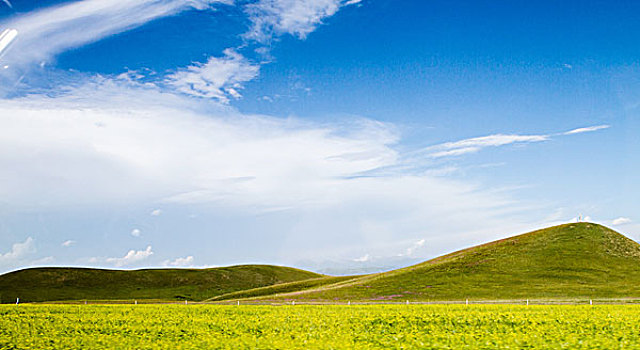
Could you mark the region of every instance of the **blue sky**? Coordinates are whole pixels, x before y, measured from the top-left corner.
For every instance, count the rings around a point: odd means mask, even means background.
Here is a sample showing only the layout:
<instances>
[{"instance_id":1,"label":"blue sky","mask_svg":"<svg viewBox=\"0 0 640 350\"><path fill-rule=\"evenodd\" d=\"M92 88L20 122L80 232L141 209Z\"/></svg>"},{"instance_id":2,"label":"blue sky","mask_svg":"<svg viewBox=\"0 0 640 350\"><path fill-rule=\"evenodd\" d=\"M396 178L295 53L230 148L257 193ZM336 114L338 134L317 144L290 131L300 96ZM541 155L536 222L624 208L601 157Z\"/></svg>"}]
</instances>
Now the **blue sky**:
<instances>
[{"instance_id":1,"label":"blue sky","mask_svg":"<svg viewBox=\"0 0 640 350\"><path fill-rule=\"evenodd\" d=\"M7 271L27 266L62 265L128 268L169 266L196 267L249 263L278 263L334 273L370 271L399 267L471 245L586 216L640 240L638 181L640 74L638 2L522 2L346 0L137 0L25 1L0 1L0 30L15 29L18 37L0 52L0 242L0 270Z\"/></svg>"}]
</instances>

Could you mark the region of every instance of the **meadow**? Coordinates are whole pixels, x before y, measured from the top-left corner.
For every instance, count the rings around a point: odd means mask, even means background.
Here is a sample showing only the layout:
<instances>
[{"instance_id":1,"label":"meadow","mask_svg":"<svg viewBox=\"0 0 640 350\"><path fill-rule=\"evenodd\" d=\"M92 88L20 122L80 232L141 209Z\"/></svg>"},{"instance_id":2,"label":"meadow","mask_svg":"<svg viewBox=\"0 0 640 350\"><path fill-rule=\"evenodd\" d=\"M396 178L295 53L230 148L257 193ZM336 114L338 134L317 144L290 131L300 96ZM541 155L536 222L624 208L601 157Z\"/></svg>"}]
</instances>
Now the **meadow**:
<instances>
[{"instance_id":1,"label":"meadow","mask_svg":"<svg viewBox=\"0 0 640 350\"><path fill-rule=\"evenodd\" d=\"M429 305L288 305L284 306L156 305L1 305L0 310L0 349L67 349L71 348L200 349L276 348L285 349L413 348L464 349L521 348L568 348L573 349L640 348L640 306L628 305Z\"/></svg>"}]
</instances>

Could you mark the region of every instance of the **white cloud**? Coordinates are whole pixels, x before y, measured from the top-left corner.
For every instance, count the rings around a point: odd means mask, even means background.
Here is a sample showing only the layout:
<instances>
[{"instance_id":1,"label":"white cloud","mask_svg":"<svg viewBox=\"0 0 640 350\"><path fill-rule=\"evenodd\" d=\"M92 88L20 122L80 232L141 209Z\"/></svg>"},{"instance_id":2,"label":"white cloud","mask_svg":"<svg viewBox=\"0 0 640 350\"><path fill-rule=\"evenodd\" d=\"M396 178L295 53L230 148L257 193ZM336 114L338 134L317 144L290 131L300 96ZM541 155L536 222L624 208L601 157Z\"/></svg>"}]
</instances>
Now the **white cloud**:
<instances>
[{"instance_id":1,"label":"white cloud","mask_svg":"<svg viewBox=\"0 0 640 350\"><path fill-rule=\"evenodd\" d=\"M448 142L427 147L423 149L413 152L410 156L415 157L425 156L429 158L438 158L459 156L478 152L486 148L493 147L497 147L514 144L523 144L547 141L553 136L569 135L595 131L609 128L609 125L594 126L574 129L563 133L555 134L526 135L510 134L497 134L460 140L452 142Z\"/></svg>"},{"instance_id":2,"label":"white cloud","mask_svg":"<svg viewBox=\"0 0 640 350\"><path fill-rule=\"evenodd\" d=\"M226 49L222 58L212 57L204 64L198 63L178 70L174 73L166 77L166 85L181 93L193 96L217 99L222 102L229 102L229 96L237 99L241 97L238 90L242 88L242 83L252 80L258 75L259 70L259 66L251 64L246 58L231 49Z\"/></svg>"},{"instance_id":3,"label":"white cloud","mask_svg":"<svg viewBox=\"0 0 640 350\"><path fill-rule=\"evenodd\" d=\"M199 100L162 93L155 89L140 89L109 80L99 80L88 87L79 87L64 96L51 97L34 95L18 99L2 100L3 112L0 117L0 198L16 208L22 207L63 210L67 206L112 207L166 203L173 205L203 203L246 217L277 212L281 222L265 228L265 232L274 232L279 224L288 227L282 250L305 256L310 252L327 252L319 242L340 241L339 247L378 247L406 237L425 237L425 230L429 230L429 249L435 249L455 231L485 237L496 232L512 232L521 220L514 216L522 207L505 192L493 191L468 183L430 174L395 171L378 176L361 176L373 171L403 165L403 156L393 147L401 139L395 126L364 119L347 122L318 124L299 120L240 114L229 108L219 109ZM388 256L404 248L394 246ZM442 234L442 240L432 236Z\"/></svg>"},{"instance_id":4,"label":"white cloud","mask_svg":"<svg viewBox=\"0 0 640 350\"><path fill-rule=\"evenodd\" d=\"M0 266L14 266L22 261L30 255L36 252L34 241L33 237L28 237L25 241L21 243L17 243L13 244L11 250L3 254L0 254Z\"/></svg>"},{"instance_id":5,"label":"white cloud","mask_svg":"<svg viewBox=\"0 0 640 350\"><path fill-rule=\"evenodd\" d=\"M194 257L192 256L189 256L185 257L180 257L173 260L165 260L162 265L164 266L183 267L187 266L191 266L193 265Z\"/></svg>"},{"instance_id":6,"label":"white cloud","mask_svg":"<svg viewBox=\"0 0 640 350\"><path fill-rule=\"evenodd\" d=\"M160 216L162 214L162 210L160 209L156 209L154 210L149 214L152 216Z\"/></svg>"},{"instance_id":7,"label":"white cloud","mask_svg":"<svg viewBox=\"0 0 640 350\"><path fill-rule=\"evenodd\" d=\"M13 8L11 2L8 0L2 0L9 8Z\"/></svg>"},{"instance_id":8,"label":"white cloud","mask_svg":"<svg viewBox=\"0 0 640 350\"><path fill-rule=\"evenodd\" d=\"M141 233L141 230L137 229L133 229L131 232L131 235L135 237L140 237Z\"/></svg>"},{"instance_id":9,"label":"white cloud","mask_svg":"<svg viewBox=\"0 0 640 350\"><path fill-rule=\"evenodd\" d=\"M424 246L425 242L426 242L425 239L420 239L406 250L404 253L405 254L399 254L402 256L412 256L416 250Z\"/></svg>"},{"instance_id":10,"label":"white cloud","mask_svg":"<svg viewBox=\"0 0 640 350\"><path fill-rule=\"evenodd\" d=\"M609 128L611 126L607 125L597 125L599 126L594 126L579 128L574 129L563 133L565 135L569 135L595 131Z\"/></svg>"},{"instance_id":11,"label":"white cloud","mask_svg":"<svg viewBox=\"0 0 640 350\"><path fill-rule=\"evenodd\" d=\"M365 254L364 256L357 258L353 259L354 262L366 262L370 260L371 258L369 254Z\"/></svg>"},{"instance_id":12,"label":"white cloud","mask_svg":"<svg viewBox=\"0 0 640 350\"><path fill-rule=\"evenodd\" d=\"M76 243L74 240L68 240L64 241L61 245L61 246L66 247L70 247Z\"/></svg>"},{"instance_id":13,"label":"white cloud","mask_svg":"<svg viewBox=\"0 0 640 350\"><path fill-rule=\"evenodd\" d=\"M139 26L150 21L175 14L190 8L197 8L201 9L217 3L231 3L231 0L108 0L85 0L65 3L61 5L48 7L22 15L10 20L0 23L0 28L16 28L19 33L19 38L4 58L7 62L20 63L40 62L66 50L84 45L101 39Z\"/></svg>"},{"instance_id":14,"label":"white cloud","mask_svg":"<svg viewBox=\"0 0 640 350\"><path fill-rule=\"evenodd\" d=\"M317 26L321 24L323 19L331 16L339 10L342 0L262 0L246 6L246 10L252 23L252 27L246 35L248 38L263 42L270 40L273 35L291 34L303 40L308 34L315 30Z\"/></svg>"},{"instance_id":15,"label":"white cloud","mask_svg":"<svg viewBox=\"0 0 640 350\"><path fill-rule=\"evenodd\" d=\"M107 258L105 261L108 263L112 264L117 267L121 267L131 265L139 262L146 259L154 254L150 245L144 250L136 251L131 249L124 257L120 258Z\"/></svg>"},{"instance_id":16,"label":"white cloud","mask_svg":"<svg viewBox=\"0 0 640 350\"><path fill-rule=\"evenodd\" d=\"M419 152L431 158L436 158L462 155L464 154L475 153L487 147L495 147L520 143L527 143L547 141L550 137L546 135L535 135L496 134L486 136L471 138L453 142L448 142L428 147Z\"/></svg>"},{"instance_id":17,"label":"white cloud","mask_svg":"<svg viewBox=\"0 0 640 350\"><path fill-rule=\"evenodd\" d=\"M362 0L349 0L344 3L345 7L346 6L358 4L362 2Z\"/></svg>"},{"instance_id":18,"label":"white cloud","mask_svg":"<svg viewBox=\"0 0 640 350\"><path fill-rule=\"evenodd\" d=\"M620 217L613 220L611 221L612 225L624 225L632 222L633 221L629 218L625 217Z\"/></svg>"}]
</instances>

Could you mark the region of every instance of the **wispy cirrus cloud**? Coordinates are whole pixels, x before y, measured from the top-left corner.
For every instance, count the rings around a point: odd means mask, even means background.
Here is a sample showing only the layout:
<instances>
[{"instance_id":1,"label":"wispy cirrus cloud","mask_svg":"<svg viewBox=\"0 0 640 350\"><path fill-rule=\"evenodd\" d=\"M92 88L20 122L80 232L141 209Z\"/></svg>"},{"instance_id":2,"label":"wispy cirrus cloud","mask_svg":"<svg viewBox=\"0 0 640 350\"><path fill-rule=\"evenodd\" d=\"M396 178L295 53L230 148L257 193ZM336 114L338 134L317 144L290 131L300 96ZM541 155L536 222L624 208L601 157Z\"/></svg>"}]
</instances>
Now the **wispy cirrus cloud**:
<instances>
[{"instance_id":1,"label":"wispy cirrus cloud","mask_svg":"<svg viewBox=\"0 0 640 350\"><path fill-rule=\"evenodd\" d=\"M455 156L479 152L482 149L490 147L496 147L514 144L522 144L546 141L550 139L548 135L528 135L506 134L496 134L486 136L471 138L458 141L443 143L425 148L420 151L430 158L437 158Z\"/></svg>"},{"instance_id":2,"label":"wispy cirrus cloud","mask_svg":"<svg viewBox=\"0 0 640 350\"><path fill-rule=\"evenodd\" d=\"M570 135L582 133L591 132L605 129L610 128L610 125L596 125L598 126L593 126L578 128L568 131L563 133L563 135Z\"/></svg>"},{"instance_id":3,"label":"wispy cirrus cloud","mask_svg":"<svg viewBox=\"0 0 640 350\"><path fill-rule=\"evenodd\" d=\"M583 133L592 132L609 128L608 124L588 127L578 128L565 132L559 133L526 135L514 134L496 134L465 139L457 141L447 142L427 147L413 152L411 157L442 158L460 156L479 152L484 149L519 144L527 144L548 141L558 136L566 136Z\"/></svg>"},{"instance_id":4,"label":"wispy cirrus cloud","mask_svg":"<svg viewBox=\"0 0 640 350\"><path fill-rule=\"evenodd\" d=\"M106 37L129 30L156 19L172 15L188 9L202 9L217 4L231 4L232 0L112 0L108 1L98 0L85 0L66 3L41 9L0 23L0 28L14 28L18 30L19 34L18 38L11 49L7 53L3 59L6 64L23 64L47 60L63 51L97 41Z\"/></svg>"}]
</instances>

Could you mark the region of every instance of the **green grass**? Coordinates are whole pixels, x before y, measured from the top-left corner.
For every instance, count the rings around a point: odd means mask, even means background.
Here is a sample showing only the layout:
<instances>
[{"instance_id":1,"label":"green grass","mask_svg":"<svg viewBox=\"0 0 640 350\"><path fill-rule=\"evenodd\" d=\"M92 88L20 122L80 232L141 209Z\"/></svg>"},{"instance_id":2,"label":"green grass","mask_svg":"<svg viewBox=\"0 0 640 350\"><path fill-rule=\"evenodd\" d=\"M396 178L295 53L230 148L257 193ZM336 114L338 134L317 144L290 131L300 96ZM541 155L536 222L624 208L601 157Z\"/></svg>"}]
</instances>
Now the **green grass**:
<instances>
[{"instance_id":1,"label":"green grass","mask_svg":"<svg viewBox=\"0 0 640 350\"><path fill-rule=\"evenodd\" d=\"M327 285L333 285L340 282L350 281L361 276L339 276L335 277L329 276L316 278L293 282L284 283L270 286L251 289L238 291L216 296L205 301L213 301L236 300L241 299L275 295L283 293L301 292L302 291Z\"/></svg>"},{"instance_id":2,"label":"green grass","mask_svg":"<svg viewBox=\"0 0 640 350\"><path fill-rule=\"evenodd\" d=\"M544 229L459 251L413 266L389 272L365 276L342 283L325 285L298 293L263 296L261 300L276 300L289 299L319 301L366 300L370 301L439 300L461 300L466 299L485 300L506 299L611 298L640 297L640 245L620 234L605 227L589 223L574 223Z\"/></svg>"},{"instance_id":3,"label":"green grass","mask_svg":"<svg viewBox=\"0 0 640 350\"><path fill-rule=\"evenodd\" d=\"M527 348L548 349L640 349L640 306L565 306L453 305L285 306L274 307L270 306L152 305L2 305L0 309L0 349L316 349L523 349Z\"/></svg>"},{"instance_id":4,"label":"green grass","mask_svg":"<svg viewBox=\"0 0 640 350\"><path fill-rule=\"evenodd\" d=\"M264 265L243 265L229 267L205 269L151 269L127 271L78 268L36 268L17 271L0 276L0 301L4 303L14 302L18 296L23 302L91 299L96 300L145 299L166 300L201 300L226 293L289 282L321 277L323 276L315 273L287 267Z\"/></svg>"}]
</instances>

